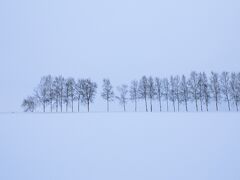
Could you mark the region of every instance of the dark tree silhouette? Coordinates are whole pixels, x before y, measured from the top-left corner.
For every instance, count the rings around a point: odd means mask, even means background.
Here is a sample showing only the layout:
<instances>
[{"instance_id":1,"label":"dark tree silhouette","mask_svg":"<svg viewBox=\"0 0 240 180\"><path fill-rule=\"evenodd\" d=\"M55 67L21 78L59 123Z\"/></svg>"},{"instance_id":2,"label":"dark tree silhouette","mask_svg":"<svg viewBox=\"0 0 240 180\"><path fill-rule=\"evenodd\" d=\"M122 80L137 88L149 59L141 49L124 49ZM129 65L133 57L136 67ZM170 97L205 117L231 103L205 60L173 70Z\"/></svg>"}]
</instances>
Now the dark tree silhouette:
<instances>
[{"instance_id":1,"label":"dark tree silhouette","mask_svg":"<svg viewBox=\"0 0 240 180\"><path fill-rule=\"evenodd\" d=\"M198 74L194 71L192 72L191 73L189 81L189 89L191 100L195 102L196 110L197 111L198 111L198 107L199 93L199 81Z\"/></svg>"},{"instance_id":2,"label":"dark tree silhouette","mask_svg":"<svg viewBox=\"0 0 240 180\"><path fill-rule=\"evenodd\" d=\"M140 81L139 88L139 98L144 99L145 103L145 108L147 113L148 111L147 99L148 95L148 86L149 88L148 84L148 80L146 76L143 76Z\"/></svg>"},{"instance_id":3,"label":"dark tree silhouette","mask_svg":"<svg viewBox=\"0 0 240 180\"><path fill-rule=\"evenodd\" d=\"M180 84L180 97L181 101L183 101L185 105L185 109L187 113L188 112L188 108L189 94L189 90L188 83L186 79L185 75L182 75L181 81Z\"/></svg>"},{"instance_id":4,"label":"dark tree silhouette","mask_svg":"<svg viewBox=\"0 0 240 180\"><path fill-rule=\"evenodd\" d=\"M127 98L128 92L128 87L127 85L123 85L117 88L119 92L119 96L116 96L117 100L118 98L119 104L123 106L124 112L126 111L126 105L128 101L128 96Z\"/></svg>"},{"instance_id":5,"label":"dark tree silhouette","mask_svg":"<svg viewBox=\"0 0 240 180\"><path fill-rule=\"evenodd\" d=\"M230 98L230 76L228 72L222 72L220 79L221 89L222 95L224 96L224 100L226 101L228 106L228 110L231 111Z\"/></svg>"},{"instance_id":6,"label":"dark tree silhouette","mask_svg":"<svg viewBox=\"0 0 240 180\"><path fill-rule=\"evenodd\" d=\"M166 102L167 107L167 111L169 111L169 103L168 105L169 101L169 95L170 91L169 86L169 80L166 78L164 78L163 81L163 92Z\"/></svg>"},{"instance_id":7,"label":"dark tree silhouette","mask_svg":"<svg viewBox=\"0 0 240 180\"><path fill-rule=\"evenodd\" d=\"M107 112L109 112L109 103L112 101L114 101L114 96L115 98L114 94L113 87L111 84L110 80L108 79L103 79L103 84L102 86L103 90L101 95L104 100L106 100L107 104Z\"/></svg>"},{"instance_id":8,"label":"dark tree silhouette","mask_svg":"<svg viewBox=\"0 0 240 180\"><path fill-rule=\"evenodd\" d=\"M204 104L206 105L206 109L208 112L209 108L209 105L211 96L210 91L210 85L208 81L207 75L203 72L202 75L202 84L203 88L202 86L203 90L202 88L203 94Z\"/></svg>"},{"instance_id":9,"label":"dark tree silhouette","mask_svg":"<svg viewBox=\"0 0 240 180\"><path fill-rule=\"evenodd\" d=\"M163 92L163 83L161 79L159 78L155 78L155 84L156 90L157 98L159 102L159 107L161 113L162 110L162 96L164 95Z\"/></svg>"},{"instance_id":10,"label":"dark tree silhouette","mask_svg":"<svg viewBox=\"0 0 240 180\"><path fill-rule=\"evenodd\" d=\"M137 101L139 97L138 90L139 86L138 81L135 80L131 82L130 91L129 90L130 94L130 98L133 102L134 101L135 108L135 112L137 112Z\"/></svg>"},{"instance_id":11,"label":"dark tree silhouette","mask_svg":"<svg viewBox=\"0 0 240 180\"><path fill-rule=\"evenodd\" d=\"M172 75L170 78L170 86L169 97L170 101L172 101L174 113L176 110L175 106L176 100L176 82L174 77Z\"/></svg>"},{"instance_id":12,"label":"dark tree silhouette","mask_svg":"<svg viewBox=\"0 0 240 180\"><path fill-rule=\"evenodd\" d=\"M87 105L87 110L89 113L90 109L90 103L93 103L97 92L97 85L94 81L93 83L90 79L84 79L83 81L81 93L82 97L82 103Z\"/></svg>"},{"instance_id":13,"label":"dark tree silhouette","mask_svg":"<svg viewBox=\"0 0 240 180\"><path fill-rule=\"evenodd\" d=\"M34 112L36 108L37 104L36 103L36 99L32 96L31 96L27 97L27 98L23 100L22 106L24 110L24 112Z\"/></svg>"},{"instance_id":14,"label":"dark tree silhouette","mask_svg":"<svg viewBox=\"0 0 240 180\"><path fill-rule=\"evenodd\" d=\"M239 110L238 108L238 104L240 100L240 80L239 75L240 77L239 73L238 75L235 73L231 73L230 86L230 96L234 103L236 107L237 112Z\"/></svg>"},{"instance_id":15,"label":"dark tree silhouette","mask_svg":"<svg viewBox=\"0 0 240 180\"><path fill-rule=\"evenodd\" d=\"M84 83L84 80L79 79L75 85L75 97L77 100L78 108L78 112L80 112L80 105L82 94L83 94L82 91Z\"/></svg>"},{"instance_id":16,"label":"dark tree silhouette","mask_svg":"<svg viewBox=\"0 0 240 180\"><path fill-rule=\"evenodd\" d=\"M156 92L155 85L154 81L152 77L149 77L148 80L148 95L150 102L150 110L152 113L153 109L153 101L155 98Z\"/></svg>"},{"instance_id":17,"label":"dark tree silhouette","mask_svg":"<svg viewBox=\"0 0 240 180\"><path fill-rule=\"evenodd\" d=\"M175 85L175 91L177 103L178 111L179 113L181 100L180 95L180 77L178 75L174 77Z\"/></svg>"},{"instance_id":18,"label":"dark tree silhouette","mask_svg":"<svg viewBox=\"0 0 240 180\"><path fill-rule=\"evenodd\" d=\"M210 88L214 99L215 101L216 110L217 112L219 108L218 107L219 101L220 103L221 96L221 92L219 80L219 75L217 73L213 72L211 72L210 83L211 81L210 85L211 84Z\"/></svg>"},{"instance_id":19,"label":"dark tree silhouette","mask_svg":"<svg viewBox=\"0 0 240 180\"><path fill-rule=\"evenodd\" d=\"M159 103L159 107L160 113L163 109L163 102L166 101L166 111L169 111L169 101L172 102L174 111L180 111L181 104L185 104L185 110L189 112L189 108L191 101L195 105L196 111L203 110L209 111L209 104L215 102L216 111L219 111L219 105L224 101L229 111L231 110L231 106L234 105L237 111L239 110L240 96L240 73L232 72L231 74L225 71L220 74L212 72L208 78L205 72L198 73L194 71L192 71L189 77L176 75L177 76L171 76L170 79L166 78L161 79L158 77L154 79L150 76L148 79L145 75L139 81L135 80L131 82L129 89L128 89L127 85L123 85L117 88L119 92L119 96L114 96L113 87L109 79L104 79L103 81L101 97L107 102L107 110L109 113L109 103L116 98L123 107L124 111L126 111L126 105L129 100L133 101L135 112L137 111L138 99L142 99L144 102L146 112L153 111L153 103L156 99ZM90 110L90 104L94 102L95 97L97 93L97 84L89 79L79 79L76 83L73 77L66 79L61 76L53 77L49 75L41 77L40 82L34 90L33 96L30 96L23 100L22 105L23 110L27 112L32 112L41 110L45 112L49 109L50 112L59 111L63 112L63 105L66 105L66 112L68 112L68 108L71 107L71 112L74 112L75 101L77 101L77 105L78 113L80 110L80 103L87 105L88 113ZM148 108L148 102L149 101L150 105Z\"/></svg>"},{"instance_id":20,"label":"dark tree silhouette","mask_svg":"<svg viewBox=\"0 0 240 180\"><path fill-rule=\"evenodd\" d=\"M46 111L46 107L48 102L49 102L49 98L48 93L49 95L48 91L49 92L48 80L49 76L46 76L42 77L38 86L35 90L35 97L40 104L42 105L43 111L44 112Z\"/></svg>"}]
</instances>

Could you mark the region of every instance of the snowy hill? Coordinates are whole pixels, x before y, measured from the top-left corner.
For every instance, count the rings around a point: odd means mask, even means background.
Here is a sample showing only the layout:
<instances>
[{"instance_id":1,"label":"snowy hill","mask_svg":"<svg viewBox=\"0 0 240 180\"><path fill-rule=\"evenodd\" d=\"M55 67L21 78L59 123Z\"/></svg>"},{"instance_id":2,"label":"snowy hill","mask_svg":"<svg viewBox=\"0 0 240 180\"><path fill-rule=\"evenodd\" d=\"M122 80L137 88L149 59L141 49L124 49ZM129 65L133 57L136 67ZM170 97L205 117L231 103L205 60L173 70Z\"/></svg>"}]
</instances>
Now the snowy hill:
<instances>
[{"instance_id":1,"label":"snowy hill","mask_svg":"<svg viewBox=\"0 0 240 180\"><path fill-rule=\"evenodd\" d=\"M73 180L77 179L88 180L175 180L240 180L240 145L239 141L240 137L240 117L239 113L102 113L60 114L26 114L18 113L16 114L0 114L0 179L5 180L48 180L52 179L63 180Z\"/></svg>"}]
</instances>

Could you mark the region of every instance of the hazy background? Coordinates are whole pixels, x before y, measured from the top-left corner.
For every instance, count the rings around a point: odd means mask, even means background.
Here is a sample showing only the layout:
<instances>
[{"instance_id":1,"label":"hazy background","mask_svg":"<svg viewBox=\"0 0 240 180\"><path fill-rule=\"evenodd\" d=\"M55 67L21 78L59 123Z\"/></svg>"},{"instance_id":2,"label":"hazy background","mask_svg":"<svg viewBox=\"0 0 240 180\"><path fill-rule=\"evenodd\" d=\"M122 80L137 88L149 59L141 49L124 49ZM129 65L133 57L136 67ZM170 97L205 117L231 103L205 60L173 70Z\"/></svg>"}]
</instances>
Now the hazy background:
<instances>
[{"instance_id":1,"label":"hazy background","mask_svg":"<svg viewBox=\"0 0 240 180\"><path fill-rule=\"evenodd\" d=\"M98 82L100 87L102 78L109 77L115 86L124 83L128 83L131 79L138 78L144 74L149 75L167 76L171 74L184 73L188 74L191 70L206 71L240 71L240 0L201 0L197 1L183 0L170 0L166 1L152 0L121 0L117 1L107 0L100 1L96 0L81 1L75 0L38 0L0 0L0 112L13 111L21 111L20 105L24 97L32 94L32 90L38 83L41 76L49 74L55 75L72 76L76 78L89 77Z\"/></svg>"}]
</instances>

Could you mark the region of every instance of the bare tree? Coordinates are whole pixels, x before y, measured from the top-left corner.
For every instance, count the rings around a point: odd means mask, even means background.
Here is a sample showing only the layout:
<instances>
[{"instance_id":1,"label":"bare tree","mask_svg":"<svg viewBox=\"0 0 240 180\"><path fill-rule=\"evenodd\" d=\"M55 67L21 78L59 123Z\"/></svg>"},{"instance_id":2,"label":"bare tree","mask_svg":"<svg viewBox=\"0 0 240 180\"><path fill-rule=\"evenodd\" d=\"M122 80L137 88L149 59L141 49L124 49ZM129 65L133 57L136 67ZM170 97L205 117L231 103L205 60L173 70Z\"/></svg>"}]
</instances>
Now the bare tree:
<instances>
[{"instance_id":1,"label":"bare tree","mask_svg":"<svg viewBox=\"0 0 240 180\"><path fill-rule=\"evenodd\" d=\"M156 90L157 98L159 102L160 113L162 110L162 96L164 95L163 92L163 83L161 79L157 77L156 79L155 77L155 84Z\"/></svg>"},{"instance_id":2,"label":"bare tree","mask_svg":"<svg viewBox=\"0 0 240 180\"><path fill-rule=\"evenodd\" d=\"M56 76L53 82L54 100L55 99L56 112L58 112L58 105L60 105L60 109L61 113L63 109L64 88L65 84L65 80L62 76L58 76L57 78Z\"/></svg>"},{"instance_id":3,"label":"bare tree","mask_svg":"<svg viewBox=\"0 0 240 180\"><path fill-rule=\"evenodd\" d=\"M179 113L181 100L180 95L180 78L178 75L174 77L175 85L175 91L177 103L178 107L177 105L178 108L178 111Z\"/></svg>"},{"instance_id":4,"label":"bare tree","mask_svg":"<svg viewBox=\"0 0 240 180\"><path fill-rule=\"evenodd\" d=\"M202 111L203 111L203 107L204 97L203 93L204 89L203 74L204 73L199 73L198 78L199 93L200 106L201 110Z\"/></svg>"},{"instance_id":5,"label":"bare tree","mask_svg":"<svg viewBox=\"0 0 240 180\"><path fill-rule=\"evenodd\" d=\"M135 112L137 112L137 107L138 93L138 89L139 87L138 82L139 81L135 80L131 82L130 91L129 90L130 94L130 98L133 102L134 100L135 108Z\"/></svg>"},{"instance_id":6,"label":"bare tree","mask_svg":"<svg viewBox=\"0 0 240 180\"><path fill-rule=\"evenodd\" d=\"M87 105L88 113L90 110L90 103L93 103L94 101L95 96L96 96L97 89L97 85L94 81L93 83L90 79L85 79L84 78L81 92L82 98L82 103L86 104Z\"/></svg>"},{"instance_id":7,"label":"bare tree","mask_svg":"<svg viewBox=\"0 0 240 180\"><path fill-rule=\"evenodd\" d=\"M234 103L236 107L237 112L239 110L238 108L238 104L240 100L240 81L239 77L240 75L238 75L235 73L231 73L230 86L230 96Z\"/></svg>"},{"instance_id":8,"label":"bare tree","mask_svg":"<svg viewBox=\"0 0 240 180\"><path fill-rule=\"evenodd\" d=\"M128 86L127 85L123 85L117 88L120 94L121 95L115 97L119 100L120 105L122 105L124 109L124 113L126 110L126 105L128 101L127 95L128 93Z\"/></svg>"},{"instance_id":9,"label":"bare tree","mask_svg":"<svg viewBox=\"0 0 240 180\"><path fill-rule=\"evenodd\" d=\"M80 105L82 94L83 94L82 91L84 83L84 80L79 79L75 85L75 97L77 100L78 108L78 112L80 112Z\"/></svg>"},{"instance_id":10,"label":"bare tree","mask_svg":"<svg viewBox=\"0 0 240 180\"><path fill-rule=\"evenodd\" d=\"M142 100L143 98L145 102L146 113L148 110L147 102L148 92L148 86L149 88L148 84L148 80L146 76L143 76L140 81L139 88L139 96Z\"/></svg>"},{"instance_id":11,"label":"bare tree","mask_svg":"<svg viewBox=\"0 0 240 180\"><path fill-rule=\"evenodd\" d=\"M229 72L222 72L220 79L221 89L221 91L224 96L224 100L227 102L229 112L231 110L230 99L230 77Z\"/></svg>"},{"instance_id":12,"label":"bare tree","mask_svg":"<svg viewBox=\"0 0 240 180\"><path fill-rule=\"evenodd\" d=\"M188 108L189 94L189 90L188 83L184 74L181 79L180 86L180 93L181 101L183 101L185 105L185 109L188 113Z\"/></svg>"},{"instance_id":13,"label":"bare tree","mask_svg":"<svg viewBox=\"0 0 240 180\"><path fill-rule=\"evenodd\" d=\"M36 103L36 99L32 96L31 96L27 97L27 98L23 100L22 107L24 108L24 112L34 112L36 108L37 104Z\"/></svg>"},{"instance_id":14,"label":"bare tree","mask_svg":"<svg viewBox=\"0 0 240 180\"><path fill-rule=\"evenodd\" d=\"M53 87L54 99L55 103L54 101L55 107L56 112L58 112L58 109L60 97L60 85L57 77L55 77L53 81Z\"/></svg>"},{"instance_id":15,"label":"bare tree","mask_svg":"<svg viewBox=\"0 0 240 180\"><path fill-rule=\"evenodd\" d=\"M67 89L68 88L69 97L70 97L71 105L72 113L74 111L74 107L75 93L75 86L76 88L75 84L76 84L74 79L73 78L69 78L68 80L67 78L66 85Z\"/></svg>"},{"instance_id":16,"label":"bare tree","mask_svg":"<svg viewBox=\"0 0 240 180\"><path fill-rule=\"evenodd\" d=\"M103 79L103 84L102 86L103 90L101 95L104 100L106 100L107 104L107 112L109 112L109 102L114 101L114 96L113 85L112 87L111 83L109 79Z\"/></svg>"},{"instance_id":17,"label":"bare tree","mask_svg":"<svg viewBox=\"0 0 240 180\"><path fill-rule=\"evenodd\" d=\"M196 111L198 111L198 107L199 93L199 89L198 76L196 72L194 70L192 73L191 71L189 82L188 80L189 85L189 89L190 95L192 101L195 101Z\"/></svg>"},{"instance_id":18,"label":"bare tree","mask_svg":"<svg viewBox=\"0 0 240 180\"><path fill-rule=\"evenodd\" d=\"M54 95L53 83L53 79L51 75L49 75L46 77L46 81L47 91L48 101L50 105L50 110L52 113L53 109L53 102L55 94Z\"/></svg>"},{"instance_id":19,"label":"bare tree","mask_svg":"<svg viewBox=\"0 0 240 180\"><path fill-rule=\"evenodd\" d=\"M202 84L203 88L202 86L203 96L204 102L206 106L206 110L208 111L209 110L208 106L209 108L210 98L211 98L210 91L210 87L207 76L205 72L203 72L202 75Z\"/></svg>"},{"instance_id":20,"label":"bare tree","mask_svg":"<svg viewBox=\"0 0 240 180\"><path fill-rule=\"evenodd\" d=\"M169 98L171 102L172 100L173 108L173 109L175 113L175 109L176 95L176 84L175 80L173 76L171 76L170 79L170 85Z\"/></svg>"},{"instance_id":21,"label":"bare tree","mask_svg":"<svg viewBox=\"0 0 240 180\"><path fill-rule=\"evenodd\" d=\"M240 72L238 73L237 74L237 82L236 86L237 90L237 96L238 98L237 99L238 105L240 101Z\"/></svg>"},{"instance_id":22,"label":"bare tree","mask_svg":"<svg viewBox=\"0 0 240 180\"><path fill-rule=\"evenodd\" d=\"M42 77L38 86L35 90L35 96L38 102L42 105L43 109L43 112L47 111L46 110L46 106L49 101L48 92L48 76L43 76L45 77Z\"/></svg>"},{"instance_id":23,"label":"bare tree","mask_svg":"<svg viewBox=\"0 0 240 180\"><path fill-rule=\"evenodd\" d=\"M148 80L148 95L150 102L150 111L152 112L153 111L153 107L152 103L155 97L156 93L155 85L154 81L152 77L149 77Z\"/></svg>"},{"instance_id":24,"label":"bare tree","mask_svg":"<svg viewBox=\"0 0 240 180\"><path fill-rule=\"evenodd\" d=\"M218 111L218 105L220 101L221 97L221 92L219 80L219 75L217 73L213 72L211 72L210 83L211 86L210 87L213 97L215 101L216 110Z\"/></svg>"},{"instance_id":25,"label":"bare tree","mask_svg":"<svg viewBox=\"0 0 240 180\"><path fill-rule=\"evenodd\" d=\"M169 92L170 94L169 90L170 92L169 85L169 80L166 78L164 78L163 81L163 93L166 100L167 106L167 111L169 111L169 103L168 105L169 97Z\"/></svg>"},{"instance_id":26,"label":"bare tree","mask_svg":"<svg viewBox=\"0 0 240 180\"><path fill-rule=\"evenodd\" d=\"M73 85L72 78L68 78L65 83L64 90L64 102L66 106L66 112L68 112L69 103L71 102L70 97L71 99L73 92L72 94L73 90Z\"/></svg>"},{"instance_id":27,"label":"bare tree","mask_svg":"<svg viewBox=\"0 0 240 180\"><path fill-rule=\"evenodd\" d=\"M188 104L190 101L194 102L197 111L205 109L204 104L206 105L206 109L208 112L210 103L213 99L215 102L216 110L218 112L222 97L227 105L229 111L231 111L231 103L235 104L237 112L239 110L240 96L240 73L235 73L223 72L219 74L212 71L209 79L205 72L199 73L192 71L188 80L184 74L181 78L178 76L171 76L170 79L165 78L163 79L143 76L139 81L132 81L130 86L129 91L127 85L123 85L117 88L120 94L117 98L126 112L126 105L128 101L128 92L130 96L129 99L133 101L135 105L135 113L137 109L138 98L144 100L146 111L153 111L153 102L156 98L159 103L159 108L162 112L162 101L166 100L167 111L169 111L169 100L173 103L173 111L180 110L181 103L184 103L186 112L188 109ZM34 92L34 96L30 96L23 100L22 105L25 111L33 112L40 106L45 113L49 106L51 112L55 109L57 113L60 107L62 112L63 104L65 104L67 113L70 105L73 113L74 111L74 103L77 99L78 105L78 113L80 110L80 103L87 105L88 113L90 110L90 104L93 102L97 92L97 84L89 79L79 79L76 84L73 78L69 78L66 80L61 76L53 77L50 75L41 77L40 82ZM107 101L107 110L109 113L109 103L115 99L113 88L109 79L104 79L102 86L103 90L101 94L102 98ZM150 105L148 108L148 101L150 101Z\"/></svg>"}]
</instances>

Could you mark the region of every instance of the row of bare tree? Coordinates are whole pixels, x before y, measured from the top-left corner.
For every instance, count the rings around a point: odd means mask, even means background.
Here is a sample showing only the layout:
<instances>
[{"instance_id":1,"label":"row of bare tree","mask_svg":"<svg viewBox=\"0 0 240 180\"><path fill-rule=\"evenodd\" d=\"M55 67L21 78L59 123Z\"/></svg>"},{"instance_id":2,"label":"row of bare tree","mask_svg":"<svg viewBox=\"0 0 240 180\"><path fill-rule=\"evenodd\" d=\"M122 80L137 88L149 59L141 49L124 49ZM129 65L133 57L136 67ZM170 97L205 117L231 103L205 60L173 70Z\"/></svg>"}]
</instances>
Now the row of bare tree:
<instances>
[{"instance_id":1,"label":"row of bare tree","mask_svg":"<svg viewBox=\"0 0 240 180\"><path fill-rule=\"evenodd\" d=\"M240 100L240 73L235 73L223 72L219 74L212 71L209 78L205 72L198 73L193 71L188 78L184 75L180 76L178 75L163 79L143 76L140 80L133 80L129 86L125 84L117 87L118 95L115 95L114 88L109 79L103 79L101 97L107 102L107 111L109 112L110 101L111 102L118 100L124 111L126 111L126 106L129 100L133 101L135 111L137 111L139 99L144 101L146 111L153 111L153 101L158 101L159 105L159 111L162 111L163 102L166 106L166 110L169 111L169 103L171 103L174 111L179 111L181 105L185 107L185 111L188 111L188 107L190 103L194 103L196 111L208 111L210 102L214 102L216 110L217 112L219 109L219 104L225 103L230 112L233 104L238 112ZM63 106L65 106L65 112L68 112L70 107L72 112L74 112L74 104L77 104L77 108L79 113L81 104L86 105L89 113L90 109L90 104L94 102L97 92L97 84L89 79L80 79L76 81L72 78L65 79L61 76L55 77L49 75L41 78L41 80L38 86L34 91L34 95L30 96L23 100L22 106L26 112L28 111L33 112L37 110L40 105L42 109L45 113L47 105L51 112L63 112Z\"/></svg>"}]
</instances>

